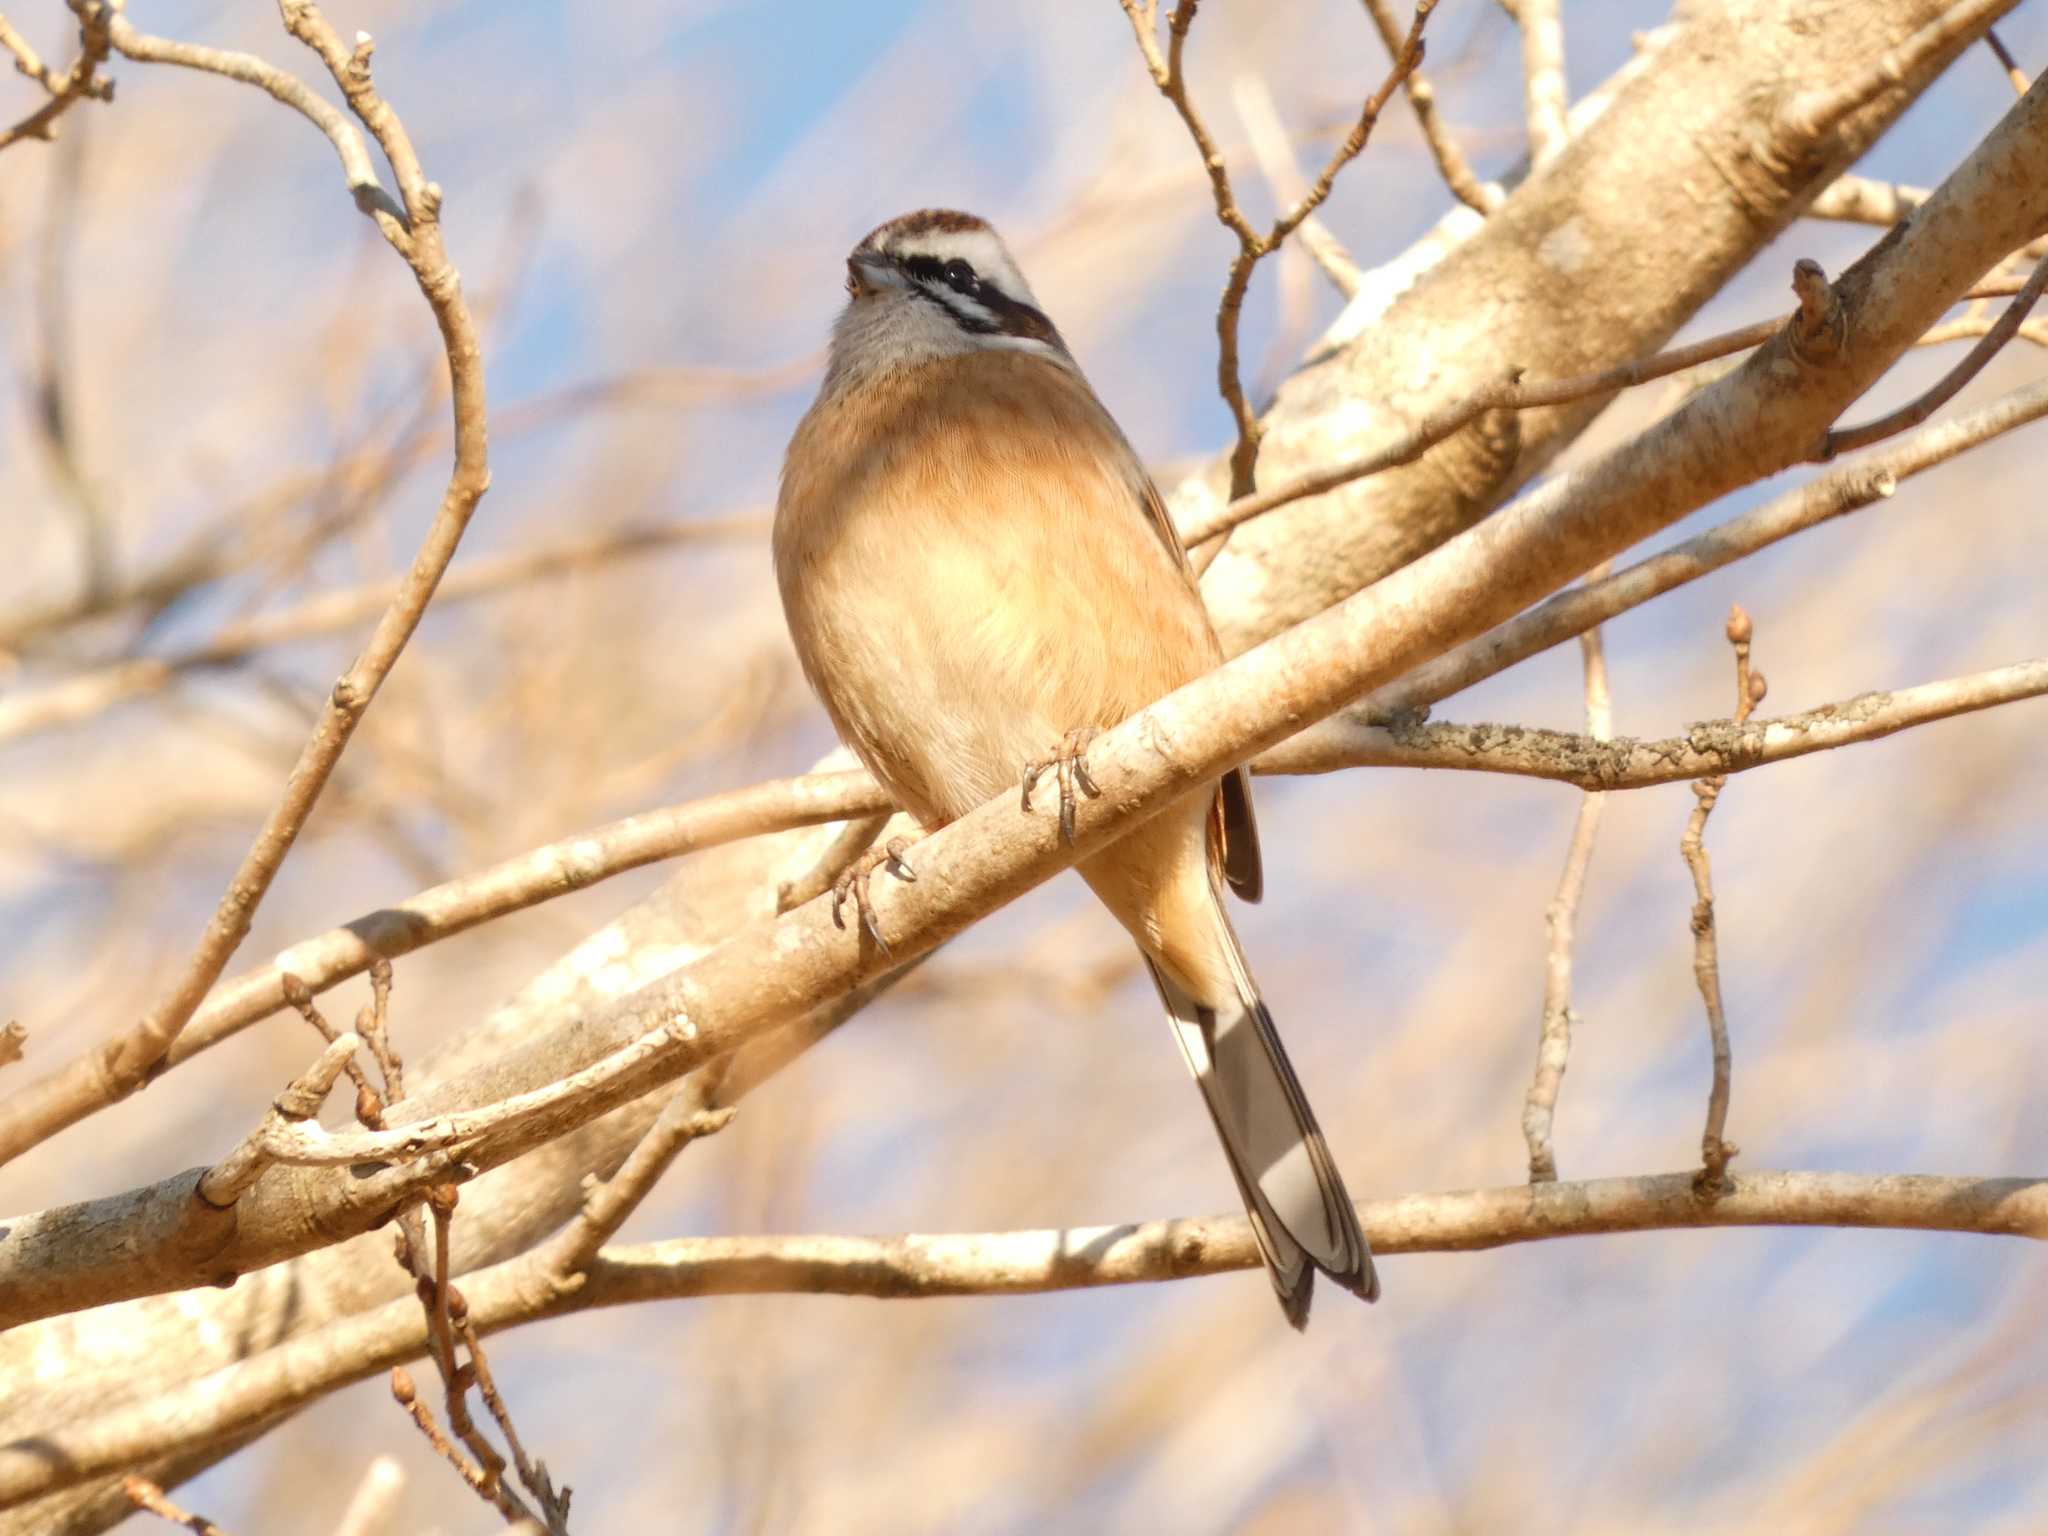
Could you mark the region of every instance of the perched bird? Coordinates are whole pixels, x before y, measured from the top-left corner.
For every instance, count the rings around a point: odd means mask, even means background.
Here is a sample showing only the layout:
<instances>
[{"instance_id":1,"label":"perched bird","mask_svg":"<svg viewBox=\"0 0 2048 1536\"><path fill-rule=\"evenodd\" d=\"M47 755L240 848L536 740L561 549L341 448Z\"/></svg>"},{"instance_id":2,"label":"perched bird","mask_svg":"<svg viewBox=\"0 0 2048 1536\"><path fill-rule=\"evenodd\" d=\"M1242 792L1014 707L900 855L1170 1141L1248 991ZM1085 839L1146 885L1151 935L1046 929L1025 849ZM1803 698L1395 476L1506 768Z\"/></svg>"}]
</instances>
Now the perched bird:
<instances>
[{"instance_id":1,"label":"perched bird","mask_svg":"<svg viewBox=\"0 0 2048 1536\"><path fill-rule=\"evenodd\" d=\"M927 831L942 826L1023 780L1025 807L1042 770L1058 769L1063 829L1071 840L1075 790L1093 791L1084 763L1088 739L1219 664L1222 652L1161 497L992 228L971 214L927 209L886 222L854 247L822 392L793 435L783 470L772 544L790 634L806 675L848 746ZM1378 1285L1357 1217L1222 907L1223 882L1256 901L1263 882L1247 775L1241 768L1081 862L1080 873L1138 943L1210 1111L1283 1309L1296 1328L1305 1324L1317 1268L1369 1301ZM872 931L865 881L882 858L903 870L901 839L859 866L853 892Z\"/></svg>"}]
</instances>

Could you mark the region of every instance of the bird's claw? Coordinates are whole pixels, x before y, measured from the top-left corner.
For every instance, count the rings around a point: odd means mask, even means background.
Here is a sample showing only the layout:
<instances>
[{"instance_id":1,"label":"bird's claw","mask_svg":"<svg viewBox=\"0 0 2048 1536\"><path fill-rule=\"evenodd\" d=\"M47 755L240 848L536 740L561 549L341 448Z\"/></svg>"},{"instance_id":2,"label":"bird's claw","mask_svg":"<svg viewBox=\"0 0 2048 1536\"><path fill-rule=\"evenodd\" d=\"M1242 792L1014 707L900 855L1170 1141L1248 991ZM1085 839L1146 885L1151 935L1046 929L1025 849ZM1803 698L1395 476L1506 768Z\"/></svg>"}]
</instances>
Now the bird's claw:
<instances>
[{"instance_id":1,"label":"bird's claw","mask_svg":"<svg viewBox=\"0 0 2048 1536\"><path fill-rule=\"evenodd\" d=\"M1075 810L1080 792L1093 799L1101 793L1088 771L1085 756L1088 747L1099 733L1098 728L1085 726L1068 731L1055 751L1047 757L1024 764L1020 805L1027 814L1031 808L1031 795L1039 778L1046 770L1056 768L1060 795L1059 825L1062 840L1071 847L1075 837Z\"/></svg>"},{"instance_id":2,"label":"bird's claw","mask_svg":"<svg viewBox=\"0 0 2048 1536\"><path fill-rule=\"evenodd\" d=\"M884 958L893 958L888 944L881 933L871 897L870 884L875 869L886 867L893 876L906 883L915 883L917 877L903 857L914 839L896 835L862 853L835 881L832 888L832 915L836 928L845 929L843 908L849 899L854 903L861 927L872 940Z\"/></svg>"}]
</instances>

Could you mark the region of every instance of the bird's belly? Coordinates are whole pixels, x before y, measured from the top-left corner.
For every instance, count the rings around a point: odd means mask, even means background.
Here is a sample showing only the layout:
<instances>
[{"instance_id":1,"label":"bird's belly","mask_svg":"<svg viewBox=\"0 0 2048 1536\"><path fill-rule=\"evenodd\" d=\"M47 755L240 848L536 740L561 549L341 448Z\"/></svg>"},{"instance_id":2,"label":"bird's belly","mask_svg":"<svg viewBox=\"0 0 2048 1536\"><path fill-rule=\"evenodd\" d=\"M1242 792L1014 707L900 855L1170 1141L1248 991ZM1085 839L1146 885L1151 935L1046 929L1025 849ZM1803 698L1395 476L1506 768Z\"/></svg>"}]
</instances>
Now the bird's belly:
<instances>
[{"instance_id":1,"label":"bird's belly","mask_svg":"<svg viewBox=\"0 0 2048 1536\"><path fill-rule=\"evenodd\" d=\"M1079 529L1013 519L983 521L922 519L918 541L847 539L824 555L817 635L810 651L813 679L852 748L926 822L951 820L1017 782L1025 761L1045 755L1070 728L1112 725L1213 665L1214 644L1196 600L1162 559Z\"/></svg>"}]
</instances>

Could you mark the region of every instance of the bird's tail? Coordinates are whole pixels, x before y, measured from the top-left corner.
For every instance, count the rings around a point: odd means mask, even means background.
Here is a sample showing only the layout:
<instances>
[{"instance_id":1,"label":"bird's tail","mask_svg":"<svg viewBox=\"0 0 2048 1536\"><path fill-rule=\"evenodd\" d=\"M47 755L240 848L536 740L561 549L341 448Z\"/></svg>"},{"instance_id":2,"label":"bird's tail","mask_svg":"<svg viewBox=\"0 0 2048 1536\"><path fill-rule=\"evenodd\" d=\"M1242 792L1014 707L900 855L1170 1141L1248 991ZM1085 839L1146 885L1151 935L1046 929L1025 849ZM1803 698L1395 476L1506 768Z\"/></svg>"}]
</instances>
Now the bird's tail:
<instances>
[{"instance_id":1,"label":"bird's tail","mask_svg":"<svg viewBox=\"0 0 2048 1536\"><path fill-rule=\"evenodd\" d=\"M1298 1329L1305 1325L1317 1268L1368 1302L1377 1299L1379 1289L1367 1241L1300 1084L1244 960L1217 891L1213 911L1227 948L1236 997L1224 1006L1204 1006L1152 960L1148 965L1186 1060L1199 1085L1239 1188L1268 1272L1289 1322Z\"/></svg>"}]
</instances>

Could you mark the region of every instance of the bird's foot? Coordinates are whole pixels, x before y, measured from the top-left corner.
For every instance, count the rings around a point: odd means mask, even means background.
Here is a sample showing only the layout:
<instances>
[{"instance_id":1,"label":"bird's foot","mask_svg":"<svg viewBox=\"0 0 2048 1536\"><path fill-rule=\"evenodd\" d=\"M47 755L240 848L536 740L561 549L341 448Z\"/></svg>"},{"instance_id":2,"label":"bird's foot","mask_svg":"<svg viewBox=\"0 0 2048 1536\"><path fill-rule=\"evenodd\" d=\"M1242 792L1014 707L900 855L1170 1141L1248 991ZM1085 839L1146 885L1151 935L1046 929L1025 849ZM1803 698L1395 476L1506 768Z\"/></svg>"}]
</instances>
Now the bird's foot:
<instances>
[{"instance_id":1,"label":"bird's foot","mask_svg":"<svg viewBox=\"0 0 2048 1536\"><path fill-rule=\"evenodd\" d=\"M897 879L914 884L917 877L902 857L916 839L908 836L894 836L866 851L838 876L832 887L832 914L835 925L844 930L843 908L849 899L854 903L859 923L885 958L891 958L891 951L879 928L870 893L870 882L876 869L886 867Z\"/></svg>"},{"instance_id":2,"label":"bird's foot","mask_svg":"<svg viewBox=\"0 0 2048 1536\"><path fill-rule=\"evenodd\" d=\"M1074 843L1075 813L1079 792L1095 798L1101 792L1088 774L1085 753L1100 731L1093 726L1082 726L1068 731L1055 751L1047 757L1027 762L1023 768L1021 806L1027 814L1031 808L1031 796L1038 779L1049 769L1056 769L1060 795L1059 825L1062 838L1070 847Z\"/></svg>"}]
</instances>

